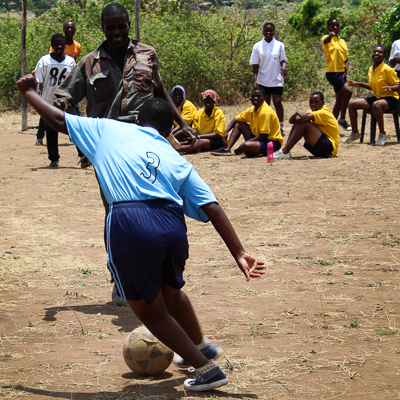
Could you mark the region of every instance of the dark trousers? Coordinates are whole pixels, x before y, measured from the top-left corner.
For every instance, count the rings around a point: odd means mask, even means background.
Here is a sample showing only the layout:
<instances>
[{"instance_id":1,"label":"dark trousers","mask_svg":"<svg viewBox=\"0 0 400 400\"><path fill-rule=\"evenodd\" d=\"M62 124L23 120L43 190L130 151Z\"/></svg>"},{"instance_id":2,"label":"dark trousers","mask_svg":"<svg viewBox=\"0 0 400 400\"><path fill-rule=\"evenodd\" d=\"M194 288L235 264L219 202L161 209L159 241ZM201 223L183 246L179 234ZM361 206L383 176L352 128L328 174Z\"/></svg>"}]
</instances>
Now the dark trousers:
<instances>
[{"instance_id":1,"label":"dark trousers","mask_svg":"<svg viewBox=\"0 0 400 400\"><path fill-rule=\"evenodd\" d=\"M39 127L37 133L37 139L43 139L45 135L46 124L44 120L41 118L40 117L39 123Z\"/></svg>"},{"instance_id":2,"label":"dark trousers","mask_svg":"<svg viewBox=\"0 0 400 400\"><path fill-rule=\"evenodd\" d=\"M54 131L47 123L43 121L47 135L47 139L46 143L47 145L48 157L50 161L57 161L60 157L58 149L58 132ZM71 109L68 113L72 115L80 115L79 107L74 107L76 108ZM76 147L78 152L78 156L81 157L84 155L78 147ZM40 122L39 124L39 131L40 129Z\"/></svg>"}]
</instances>

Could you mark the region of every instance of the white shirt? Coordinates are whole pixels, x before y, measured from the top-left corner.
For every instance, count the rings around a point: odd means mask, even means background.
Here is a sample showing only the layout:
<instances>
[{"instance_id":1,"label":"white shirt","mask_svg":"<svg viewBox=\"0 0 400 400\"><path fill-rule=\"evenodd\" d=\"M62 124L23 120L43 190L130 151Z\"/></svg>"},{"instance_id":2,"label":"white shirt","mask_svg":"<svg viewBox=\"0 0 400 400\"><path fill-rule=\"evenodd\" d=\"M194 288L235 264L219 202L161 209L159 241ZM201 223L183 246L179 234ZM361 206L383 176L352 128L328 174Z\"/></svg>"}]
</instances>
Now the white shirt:
<instances>
[{"instance_id":1,"label":"white shirt","mask_svg":"<svg viewBox=\"0 0 400 400\"><path fill-rule=\"evenodd\" d=\"M259 65L258 77L257 80L260 85L268 87L280 87L284 86L284 77L280 74L281 66L281 62L287 61L285 53L285 47L283 43L273 38L269 44L264 38L255 44L253 48L250 60L250 65Z\"/></svg>"},{"instance_id":2,"label":"white shirt","mask_svg":"<svg viewBox=\"0 0 400 400\"><path fill-rule=\"evenodd\" d=\"M49 54L41 57L36 66L35 71L35 76L38 83L43 85L42 96L48 103L52 104L56 98L54 94L59 86L69 74L72 69L76 64L74 58L66 55L62 62L57 61Z\"/></svg>"},{"instance_id":3,"label":"white shirt","mask_svg":"<svg viewBox=\"0 0 400 400\"><path fill-rule=\"evenodd\" d=\"M392 44L391 51L389 59L389 63L394 57L400 56L400 39L398 39ZM400 63L397 63L394 68L396 71L400 71Z\"/></svg>"}]
</instances>

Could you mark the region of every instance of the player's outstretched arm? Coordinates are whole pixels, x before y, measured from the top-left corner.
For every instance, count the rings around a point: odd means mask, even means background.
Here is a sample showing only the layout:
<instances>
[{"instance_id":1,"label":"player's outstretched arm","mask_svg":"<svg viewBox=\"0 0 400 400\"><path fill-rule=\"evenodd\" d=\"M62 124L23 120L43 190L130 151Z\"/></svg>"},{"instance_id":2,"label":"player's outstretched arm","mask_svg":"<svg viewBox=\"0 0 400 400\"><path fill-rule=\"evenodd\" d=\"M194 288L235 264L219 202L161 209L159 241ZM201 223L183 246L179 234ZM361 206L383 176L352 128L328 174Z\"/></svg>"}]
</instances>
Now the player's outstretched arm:
<instances>
[{"instance_id":1,"label":"player's outstretched arm","mask_svg":"<svg viewBox=\"0 0 400 400\"><path fill-rule=\"evenodd\" d=\"M259 261L244 250L240 241L235 231L228 218L220 206L216 203L210 203L202 207L203 210L207 215L218 233L224 241L237 263L239 267L246 277L247 281L249 281L251 277L259 277L266 272L262 271L265 269L264 262Z\"/></svg>"},{"instance_id":2,"label":"player's outstretched arm","mask_svg":"<svg viewBox=\"0 0 400 400\"><path fill-rule=\"evenodd\" d=\"M64 112L46 102L43 98L39 96L36 89L37 87L37 82L34 76L30 75L25 75L18 80L16 84L21 94L36 110L44 120L45 122L49 124L51 128L58 132L68 134L68 132L64 117Z\"/></svg>"}]
</instances>

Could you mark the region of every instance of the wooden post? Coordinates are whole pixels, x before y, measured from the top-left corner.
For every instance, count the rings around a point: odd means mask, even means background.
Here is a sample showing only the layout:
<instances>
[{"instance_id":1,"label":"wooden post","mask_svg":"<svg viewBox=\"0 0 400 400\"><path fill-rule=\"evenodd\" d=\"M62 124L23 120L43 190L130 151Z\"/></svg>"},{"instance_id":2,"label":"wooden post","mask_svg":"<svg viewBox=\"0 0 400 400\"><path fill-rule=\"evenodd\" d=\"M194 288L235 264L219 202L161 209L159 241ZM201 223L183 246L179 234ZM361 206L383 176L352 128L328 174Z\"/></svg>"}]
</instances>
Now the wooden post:
<instances>
[{"instance_id":1,"label":"wooden post","mask_svg":"<svg viewBox=\"0 0 400 400\"><path fill-rule=\"evenodd\" d=\"M140 12L141 0L136 0L135 5L135 39L138 41L136 42L140 42Z\"/></svg>"},{"instance_id":2,"label":"wooden post","mask_svg":"<svg viewBox=\"0 0 400 400\"><path fill-rule=\"evenodd\" d=\"M27 0L22 0L22 18L21 41L21 76L26 75L26 28L27 20L26 22L27 14ZM22 131L26 131L27 129L28 109L27 102L23 97L22 102Z\"/></svg>"}]
</instances>

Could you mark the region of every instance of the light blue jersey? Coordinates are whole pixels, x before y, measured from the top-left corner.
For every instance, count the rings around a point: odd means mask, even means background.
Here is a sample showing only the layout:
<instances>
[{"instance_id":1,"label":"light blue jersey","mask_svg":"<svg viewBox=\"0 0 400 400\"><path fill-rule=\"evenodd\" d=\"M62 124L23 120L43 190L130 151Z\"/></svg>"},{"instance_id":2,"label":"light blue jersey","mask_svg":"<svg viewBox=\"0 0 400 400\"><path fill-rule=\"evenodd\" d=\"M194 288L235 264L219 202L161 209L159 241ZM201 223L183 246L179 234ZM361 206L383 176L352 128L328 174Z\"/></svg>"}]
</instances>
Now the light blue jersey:
<instances>
[{"instance_id":1,"label":"light blue jersey","mask_svg":"<svg viewBox=\"0 0 400 400\"><path fill-rule=\"evenodd\" d=\"M161 198L170 200L179 204L186 215L200 221L208 221L207 215L201 210L201 206L217 201L207 184L202 180L191 164L172 148L168 141L164 138L153 128L139 126L109 119L98 119L79 117L64 113L65 120L71 140L89 159L94 166L106 200L110 204L123 201L142 201Z\"/></svg>"}]
</instances>

